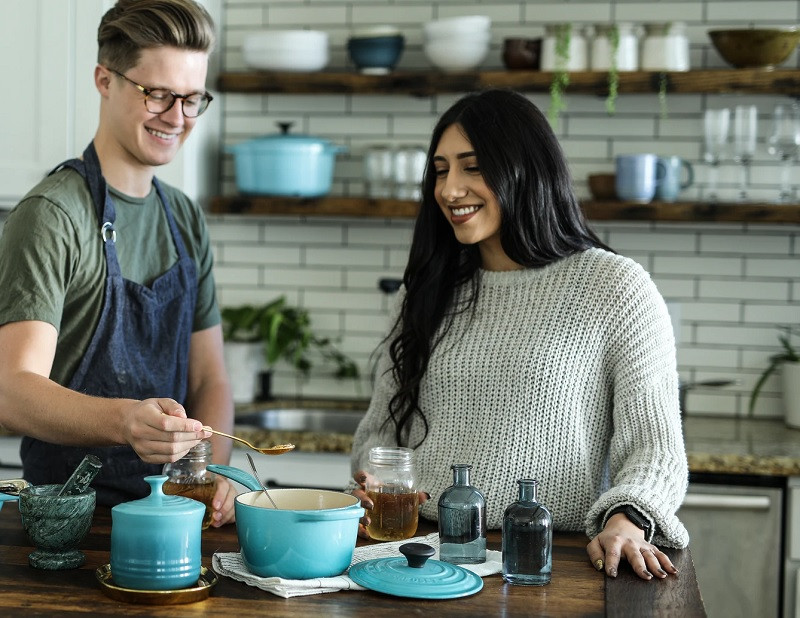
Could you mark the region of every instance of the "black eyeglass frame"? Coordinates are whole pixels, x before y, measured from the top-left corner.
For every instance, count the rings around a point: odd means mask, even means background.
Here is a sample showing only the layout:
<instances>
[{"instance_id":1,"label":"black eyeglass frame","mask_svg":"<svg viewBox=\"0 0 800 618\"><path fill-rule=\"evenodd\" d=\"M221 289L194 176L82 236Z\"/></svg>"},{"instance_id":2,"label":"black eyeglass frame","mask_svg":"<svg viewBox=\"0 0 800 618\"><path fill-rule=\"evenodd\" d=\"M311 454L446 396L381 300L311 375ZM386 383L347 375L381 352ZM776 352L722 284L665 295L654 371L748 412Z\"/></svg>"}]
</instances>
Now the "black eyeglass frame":
<instances>
[{"instance_id":1,"label":"black eyeglass frame","mask_svg":"<svg viewBox=\"0 0 800 618\"><path fill-rule=\"evenodd\" d=\"M195 118L200 116L206 111L213 100L213 96L206 91L187 94L179 94L164 88L148 88L132 80L122 73L112 68L106 67L112 72L126 80L144 95L144 103L148 112L155 114L162 114L167 112L173 108L176 101L181 99L181 112L187 118ZM158 112L151 110L147 105L148 99L152 93L159 91L166 92L171 95L172 99L171 103L163 110ZM205 105L195 116L191 116L186 113L184 106L184 102L189 98L196 95L201 95L201 101L205 101Z\"/></svg>"}]
</instances>

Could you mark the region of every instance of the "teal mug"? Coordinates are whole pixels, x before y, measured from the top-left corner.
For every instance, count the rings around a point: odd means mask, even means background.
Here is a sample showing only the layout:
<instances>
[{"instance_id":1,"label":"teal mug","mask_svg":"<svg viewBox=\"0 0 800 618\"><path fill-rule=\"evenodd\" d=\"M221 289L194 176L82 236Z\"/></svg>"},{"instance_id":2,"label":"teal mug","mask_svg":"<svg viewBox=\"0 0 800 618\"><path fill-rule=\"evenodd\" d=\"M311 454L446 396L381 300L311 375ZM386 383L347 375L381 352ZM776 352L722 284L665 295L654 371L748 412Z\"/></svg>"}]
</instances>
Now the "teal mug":
<instances>
[{"instance_id":1,"label":"teal mug","mask_svg":"<svg viewBox=\"0 0 800 618\"><path fill-rule=\"evenodd\" d=\"M694 180L694 173L692 165L686 160L676 156L658 157L657 174L658 177L656 186L655 199L667 202L672 202L676 200L680 192L693 184ZM686 173L684 181L684 169Z\"/></svg>"}]
</instances>

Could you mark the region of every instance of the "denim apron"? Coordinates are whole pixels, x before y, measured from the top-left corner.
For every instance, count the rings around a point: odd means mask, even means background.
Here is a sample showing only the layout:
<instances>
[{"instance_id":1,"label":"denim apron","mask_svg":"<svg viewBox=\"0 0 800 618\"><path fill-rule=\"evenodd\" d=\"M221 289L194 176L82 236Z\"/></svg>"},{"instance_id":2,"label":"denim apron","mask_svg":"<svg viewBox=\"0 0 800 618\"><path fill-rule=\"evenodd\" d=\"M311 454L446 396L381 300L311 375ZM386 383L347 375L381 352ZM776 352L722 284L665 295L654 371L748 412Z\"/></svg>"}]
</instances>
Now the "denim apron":
<instances>
[{"instance_id":1,"label":"denim apron","mask_svg":"<svg viewBox=\"0 0 800 618\"><path fill-rule=\"evenodd\" d=\"M161 201L178 258L177 263L153 281L149 287L123 278L115 249L115 210L102 174L94 146L91 142L84 152L82 160L72 159L55 168L72 167L84 177L89 187L98 218L98 242L103 242L107 273L105 283L104 304L89 346L68 385L70 389L97 397L143 399L154 397L172 398L183 404L186 396L189 349L197 294L197 275L194 261L188 255L168 202L156 177L152 181ZM94 447L77 447L57 445L24 436L21 447L24 478L35 485L63 483L86 455L90 453L100 458L103 466L92 484L97 493L97 503L109 506L149 495L149 487L143 479L146 475L161 474L162 465L144 463L130 446Z\"/></svg>"}]
</instances>

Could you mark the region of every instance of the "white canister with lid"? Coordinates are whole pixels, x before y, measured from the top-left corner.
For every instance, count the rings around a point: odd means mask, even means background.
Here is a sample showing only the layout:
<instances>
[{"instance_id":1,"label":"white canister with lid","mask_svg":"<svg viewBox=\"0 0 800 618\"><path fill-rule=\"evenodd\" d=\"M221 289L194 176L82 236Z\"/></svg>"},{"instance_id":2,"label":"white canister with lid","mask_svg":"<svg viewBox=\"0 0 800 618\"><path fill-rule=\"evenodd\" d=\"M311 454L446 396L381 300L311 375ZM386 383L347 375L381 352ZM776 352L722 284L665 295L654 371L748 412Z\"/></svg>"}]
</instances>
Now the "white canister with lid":
<instances>
[{"instance_id":1,"label":"white canister with lid","mask_svg":"<svg viewBox=\"0 0 800 618\"><path fill-rule=\"evenodd\" d=\"M545 36L542 42L541 71L584 71L588 68L586 39L580 28L572 24L552 24L545 26Z\"/></svg>"},{"instance_id":2,"label":"white canister with lid","mask_svg":"<svg viewBox=\"0 0 800 618\"><path fill-rule=\"evenodd\" d=\"M645 36L642 44L641 61L641 69L651 71L686 71L690 70L689 42L686 33L686 24L682 22L669 22L667 23L645 24Z\"/></svg>"},{"instance_id":3,"label":"white canister with lid","mask_svg":"<svg viewBox=\"0 0 800 618\"><path fill-rule=\"evenodd\" d=\"M627 22L615 24L595 24L595 35L592 41L590 57L591 69L597 71L607 71L612 68L612 59L616 59L616 71L638 71L638 39L633 24Z\"/></svg>"}]
</instances>

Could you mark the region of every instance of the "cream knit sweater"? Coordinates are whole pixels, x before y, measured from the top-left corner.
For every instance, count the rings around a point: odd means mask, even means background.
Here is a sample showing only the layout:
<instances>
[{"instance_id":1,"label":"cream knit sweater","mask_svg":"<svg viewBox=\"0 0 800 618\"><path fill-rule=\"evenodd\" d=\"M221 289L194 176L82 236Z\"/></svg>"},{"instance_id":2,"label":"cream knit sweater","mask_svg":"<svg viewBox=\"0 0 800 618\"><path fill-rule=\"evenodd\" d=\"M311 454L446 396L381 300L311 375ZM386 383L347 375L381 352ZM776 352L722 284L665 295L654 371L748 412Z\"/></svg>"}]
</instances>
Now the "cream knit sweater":
<instances>
[{"instance_id":1,"label":"cream knit sweater","mask_svg":"<svg viewBox=\"0 0 800 618\"><path fill-rule=\"evenodd\" d=\"M435 350L421 386L420 403L431 430L414 454L418 488L433 495L421 508L422 516L436 521L438 496L452 483L452 463L472 463L471 482L486 495L488 527L500 529L505 508L517 498L517 479L539 479L538 499L552 511L555 530L584 530L591 539L603 529L606 512L615 505L632 504L656 525L654 544L685 548L689 536L675 514L686 492L688 472L680 419L674 338L666 305L647 273L634 260L593 248L543 268L504 272L481 271L479 298L475 308L456 317L450 332ZM354 437L352 472L367 468L370 447L395 444L393 424L382 427L394 387L387 353L378 360L375 389L369 408ZM424 425L416 418L411 427L410 445L419 443ZM395 304L395 317L403 296L402 288Z\"/></svg>"}]
</instances>

